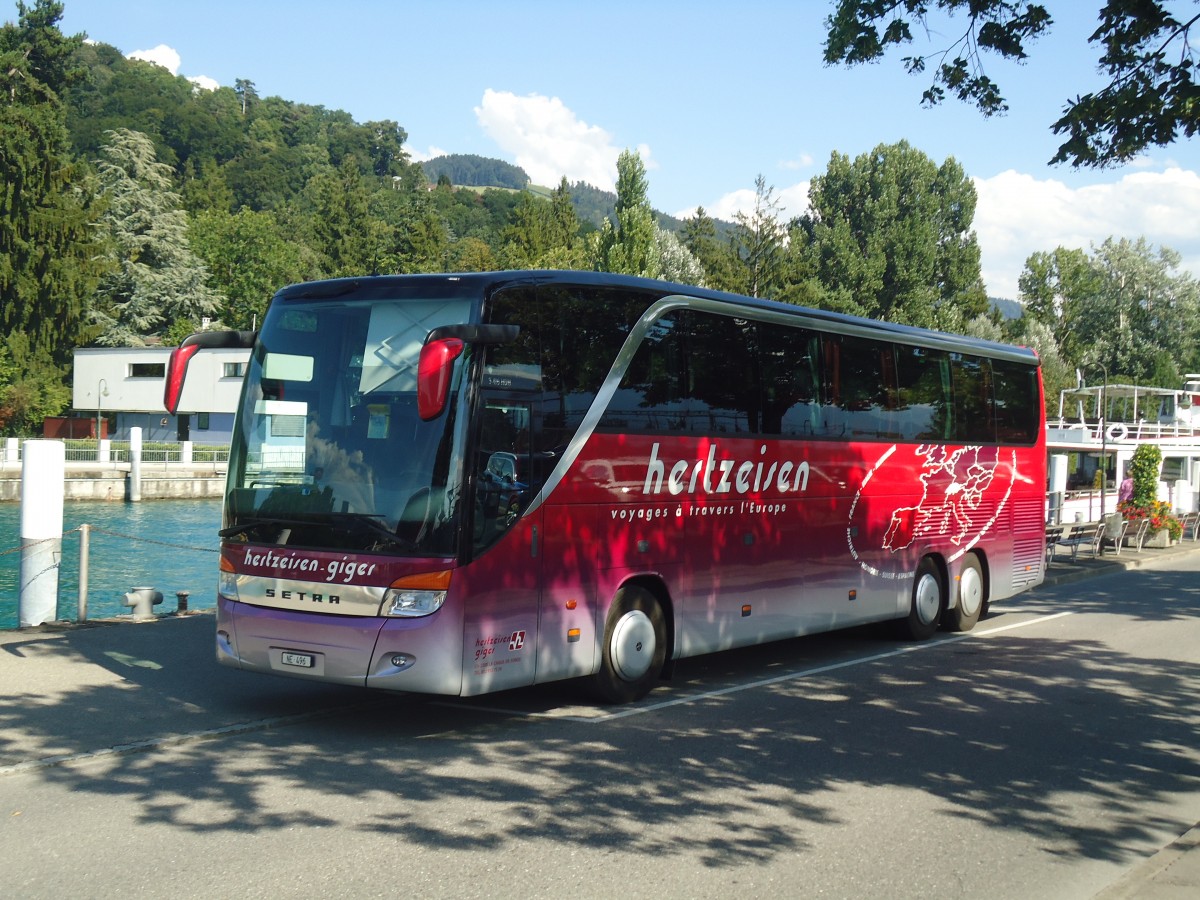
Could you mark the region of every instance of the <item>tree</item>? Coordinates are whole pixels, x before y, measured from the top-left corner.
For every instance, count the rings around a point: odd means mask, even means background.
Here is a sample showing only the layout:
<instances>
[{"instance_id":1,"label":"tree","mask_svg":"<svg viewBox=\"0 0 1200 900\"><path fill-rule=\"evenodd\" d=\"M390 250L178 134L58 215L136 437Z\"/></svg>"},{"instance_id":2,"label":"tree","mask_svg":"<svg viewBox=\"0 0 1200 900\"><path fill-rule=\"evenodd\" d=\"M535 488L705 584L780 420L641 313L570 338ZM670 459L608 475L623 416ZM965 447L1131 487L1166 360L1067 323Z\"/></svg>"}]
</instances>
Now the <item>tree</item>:
<instances>
[{"instance_id":1,"label":"tree","mask_svg":"<svg viewBox=\"0 0 1200 900\"><path fill-rule=\"evenodd\" d=\"M207 266L213 285L226 299L220 315L226 325L240 329L250 329L261 322L268 301L280 287L312 277L312 255L305 246L287 238L271 212L244 209L233 214L220 210L208 210L191 220L189 231L190 244Z\"/></svg>"},{"instance_id":2,"label":"tree","mask_svg":"<svg viewBox=\"0 0 1200 900\"><path fill-rule=\"evenodd\" d=\"M312 178L307 191L315 209L312 224L314 235L313 246L322 259L322 273L330 278L376 274L386 269L383 256L390 239L386 232L386 225L371 215L369 191L364 183L355 157L346 156L336 171L322 174Z\"/></svg>"},{"instance_id":3,"label":"tree","mask_svg":"<svg viewBox=\"0 0 1200 900\"><path fill-rule=\"evenodd\" d=\"M567 256L574 256L582 248L579 236L579 221L573 204L571 191L566 177L563 176L558 187L552 192L549 216L547 224L548 240L552 247L561 248Z\"/></svg>"},{"instance_id":4,"label":"tree","mask_svg":"<svg viewBox=\"0 0 1200 900\"><path fill-rule=\"evenodd\" d=\"M65 38L57 29L63 4L39 0L32 8L19 3L20 21L0 27L0 330L5 336L23 332L29 339L32 358L46 350L58 362L65 362L86 329L86 306L100 271L95 235L94 187L83 168L70 159L62 94L78 74L68 67L70 53L81 44L81 37Z\"/></svg>"},{"instance_id":5,"label":"tree","mask_svg":"<svg viewBox=\"0 0 1200 900\"><path fill-rule=\"evenodd\" d=\"M1068 314L1080 309L1082 303L1096 292L1096 274L1086 253L1079 249L1069 249L1060 247L1051 252L1036 252L1026 260L1025 267L1018 280L1019 297L1024 305L1025 317L1040 323L1051 330L1056 344L1068 359L1080 358L1079 334Z\"/></svg>"},{"instance_id":6,"label":"tree","mask_svg":"<svg viewBox=\"0 0 1200 900\"><path fill-rule=\"evenodd\" d=\"M698 206L693 216L685 220L682 233L683 244L697 260L703 269L705 286L720 290L736 291L741 288L736 250L729 242L718 238L716 224L702 206Z\"/></svg>"},{"instance_id":7,"label":"tree","mask_svg":"<svg viewBox=\"0 0 1200 900\"><path fill-rule=\"evenodd\" d=\"M1093 360L1104 364L1110 373L1119 373L1138 383L1154 384L1165 387L1178 387L1185 371L1194 371L1200 334L1200 292L1197 281L1188 273L1172 274L1181 262L1179 254L1168 248L1153 249L1143 237L1135 241L1109 238L1093 254L1091 260L1095 280L1092 293L1067 311L1082 348L1087 348L1080 361Z\"/></svg>"},{"instance_id":8,"label":"tree","mask_svg":"<svg viewBox=\"0 0 1200 900\"><path fill-rule=\"evenodd\" d=\"M971 228L976 200L975 189L952 157L940 166L904 141L895 145L881 145L853 160L835 152L824 175L813 178L809 188L810 209L798 219L796 239L804 245L808 269L821 285L823 307L900 323L958 331L962 322L986 311L988 304L980 275L979 245Z\"/></svg>"},{"instance_id":9,"label":"tree","mask_svg":"<svg viewBox=\"0 0 1200 900\"><path fill-rule=\"evenodd\" d=\"M235 80L235 85L234 89L239 102L242 116L246 116L253 104L258 101L258 97L255 85L253 81L246 79L239 78Z\"/></svg>"},{"instance_id":10,"label":"tree","mask_svg":"<svg viewBox=\"0 0 1200 900\"><path fill-rule=\"evenodd\" d=\"M675 234L655 225L654 234L654 252L656 259L657 277L671 282L688 285L704 286L704 271L698 260L684 245Z\"/></svg>"},{"instance_id":11,"label":"tree","mask_svg":"<svg viewBox=\"0 0 1200 900\"><path fill-rule=\"evenodd\" d=\"M57 365L47 347L32 347L29 337L20 331L0 337L0 432L11 435L34 434L47 416L59 415L70 406L72 391L66 386L64 367Z\"/></svg>"},{"instance_id":12,"label":"tree","mask_svg":"<svg viewBox=\"0 0 1200 900\"><path fill-rule=\"evenodd\" d=\"M187 214L179 207L179 196L171 190L170 168L156 159L153 145L147 136L124 128L112 132L97 164L102 194L108 203L102 221L111 249L112 270L100 282L92 315L101 331L96 343L107 346L144 346L146 339L172 327L177 331L197 330L203 318L215 315L221 299L207 284L208 272L189 247Z\"/></svg>"},{"instance_id":13,"label":"tree","mask_svg":"<svg viewBox=\"0 0 1200 900\"><path fill-rule=\"evenodd\" d=\"M625 149L619 156L617 163L618 176L615 212L616 224L606 218L596 243L596 266L601 271L658 278L654 248L654 215L648 199L648 188L644 165L638 153Z\"/></svg>"},{"instance_id":14,"label":"tree","mask_svg":"<svg viewBox=\"0 0 1200 900\"><path fill-rule=\"evenodd\" d=\"M1103 49L1097 62L1111 79L1103 89L1067 101L1063 114L1052 126L1053 133L1068 136L1051 161L1083 166L1103 167L1129 161L1150 145L1167 146L1180 135L1191 138L1200 126L1200 113L1195 76L1197 56L1188 39L1190 28L1200 20L1200 14L1181 20L1168 11L1170 4L1161 0L1106 0L1098 13L1100 24L1088 42ZM947 47L926 54L903 57L907 72L921 75L931 60L938 61L930 87L923 93L923 104L937 105L948 91L962 100L974 103L986 117L1008 110L999 87L984 71L983 58L987 52L1020 62L1027 58L1026 48L1054 24L1045 5L1024 0L938 0L935 7L951 18L961 10L969 18L965 30L931 24L929 0L838 0L826 22L825 63L853 65L878 60L892 47L912 44L914 24L927 35L948 33L961 35Z\"/></svg>"},{"instance_id":15,"label":"tree","mask_svg":"<svg viewBox=\"0 0 1200 900\"><path fill-rule=\"evenodd\" d=\"M1200 284L1189 273L1179 273L1180 255L1169 248L1155 249L1144 240L1108 239L1091 253L1059 247L1051 253L1032 253L1019 280L1028 318L1051 329L1066 365L1091 369L1103 365L1110 377L1165 387L1177 387L1185 372L1194 371L1200 359Z\"/></svg>"},{"instance_id":16,"label":"tree","mask_svg":"<svg viewBox=\"0 0 1200 900\"><path fill-rule=\"evenodd\" d=\"M765 179L760 173L755 182L755 196L753 208L749 214L739 211L735 216L736 225L735 242L737 257L743 271L743 292L753 297L774 297L781 285L781 272L783 263L785 230L779 221L781 204L774 194L774 187L766 185Z\"/></svg>"}]
</instances>

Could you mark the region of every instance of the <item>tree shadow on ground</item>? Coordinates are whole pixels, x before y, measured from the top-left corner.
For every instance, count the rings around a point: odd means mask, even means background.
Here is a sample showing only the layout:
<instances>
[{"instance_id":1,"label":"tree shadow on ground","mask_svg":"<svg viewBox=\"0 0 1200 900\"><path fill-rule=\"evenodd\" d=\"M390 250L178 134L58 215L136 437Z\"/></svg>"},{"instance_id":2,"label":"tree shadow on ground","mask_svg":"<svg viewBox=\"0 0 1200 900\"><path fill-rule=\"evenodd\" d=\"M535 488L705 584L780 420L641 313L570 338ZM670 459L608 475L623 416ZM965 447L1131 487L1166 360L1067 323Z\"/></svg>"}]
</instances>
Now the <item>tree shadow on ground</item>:
<instances>
[{"instance_id":1,"label":"tree shadow on ground","mask_svg":"<svg viewBox=\"0 0 1200 900\"><path fill-rule=\"evenodd\" d=\"M16 696L0 712L0 734L19 736L44 755L71 750L80 721L144 715L143 731L159 733L150 706L171 708L171 722L214 728L220 740L190 741L83 765L57 765L37 770L37 777L77 792L136 801L141 821L188 833L260 833L298 827L331 827L387 836L400 848L503 850L519 842L604 848L645 855L690 854L709 867L728 867L806 851L816 829L844 822L838 795L848 784L905 789L936 799L943 814L995 830L1036 835L1048 853L1108 861L1172 823L1144 818L1145 803L1194 789L1200 772L1194 748L1200 713L1200 666L1189 660L1134 657L1105 644L1036 630L944 642L919 653L891 656L882 629L861 629L681 662L676 680L633 708L707 692L688 703L620 717L563 714L579 703L575 685L554 685L462 702L379 694L242 675L208 666L191 679L166 682L157 669L117 665L83 638L39 652L75 653L120 678L63 692L51 700ZM1185 573L1158 572L1092 586L1070 608L1151 622L1196 616L1199 594ZM765 683L749 691L713 696L714 689L784 676L857 655L881 658L852 668ZM1071 809L1080 799L1097 814L1082 817ZM506 715L513 707L544 715Z\"/></svg>"}]
</instances>

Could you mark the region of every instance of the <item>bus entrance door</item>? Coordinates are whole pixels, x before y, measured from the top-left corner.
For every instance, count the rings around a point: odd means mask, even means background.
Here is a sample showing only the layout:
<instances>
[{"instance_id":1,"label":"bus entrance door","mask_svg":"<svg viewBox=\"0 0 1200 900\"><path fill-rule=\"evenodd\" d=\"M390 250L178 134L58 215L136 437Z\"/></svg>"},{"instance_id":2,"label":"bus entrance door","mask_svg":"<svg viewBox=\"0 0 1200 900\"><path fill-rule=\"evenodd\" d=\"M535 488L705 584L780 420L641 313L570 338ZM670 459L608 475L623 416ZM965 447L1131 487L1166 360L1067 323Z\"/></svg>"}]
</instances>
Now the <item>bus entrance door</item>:
<instances>
[{"instance_id":1,"label":"bus entrance door","mask_svg":"<svg viewBox=\"0 0 1200 900\"><path fill-rule=\"evenodd\" d=\"M473 467L472 562L455 576L466 580L463 695L471 695L532 684L534 680L542 558L540 510L528 510L536 490L531 448L532 405L527 398L513 399L500 394L490 394L485 400Z\"/></svg>"}]
</instances>

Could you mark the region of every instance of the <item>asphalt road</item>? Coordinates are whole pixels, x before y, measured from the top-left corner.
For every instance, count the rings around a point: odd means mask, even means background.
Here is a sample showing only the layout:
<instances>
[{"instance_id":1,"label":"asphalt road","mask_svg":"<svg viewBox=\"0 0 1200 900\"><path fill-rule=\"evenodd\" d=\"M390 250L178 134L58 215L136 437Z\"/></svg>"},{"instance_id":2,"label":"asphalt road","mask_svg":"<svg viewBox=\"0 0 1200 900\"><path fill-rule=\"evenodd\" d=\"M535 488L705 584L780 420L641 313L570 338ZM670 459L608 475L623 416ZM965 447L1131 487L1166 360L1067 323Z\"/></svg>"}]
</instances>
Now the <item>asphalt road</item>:
<instances>
[{"instance_id":1,"label":"asphalt road","mask_svg":"<svg viewBox=\"0 0 1200 900\"><path fill-rule=\"evenodd\" d=\"M886 629L863 629L681 662L674 680L632 707L595 707L564 684L464 701L382 695L232 672L212 663L210 616L0 637L0 891L6 897L377 897L846 897L1091 898L1200 820L1200 552L1141 569L1038 590L999 607L971 633L918 644L895 643Z\"/></svg>"}]
</instances>

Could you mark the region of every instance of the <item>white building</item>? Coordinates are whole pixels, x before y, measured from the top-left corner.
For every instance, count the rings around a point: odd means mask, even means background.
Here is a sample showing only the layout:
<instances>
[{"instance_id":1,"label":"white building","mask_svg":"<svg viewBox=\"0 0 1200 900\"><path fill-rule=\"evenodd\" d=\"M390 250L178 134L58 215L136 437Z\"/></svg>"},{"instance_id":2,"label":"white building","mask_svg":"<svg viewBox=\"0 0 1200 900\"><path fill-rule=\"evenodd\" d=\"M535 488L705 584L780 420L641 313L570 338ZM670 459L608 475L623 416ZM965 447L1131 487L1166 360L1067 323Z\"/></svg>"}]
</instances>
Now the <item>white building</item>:
<instances>
[{"instance_id":1,"label":"white building","mask_svg":"<svg viewBox=\"0 0 1200 900\"><path fill-rule=\"evenodd\" d=\"M110 437L117 440L128 439L130 427L141 426L143 440L169 442L189 440L199 444L223 444L229 442L244 375L250 355L250 349L213 349L197 353L190 362L178 414L173 416L166 414L163 402L166 370L172 348L97 348L77 349L74 354L74 381L72 406L80 416L115 416L116 426Z\"/></svg>"}]
</instances>

